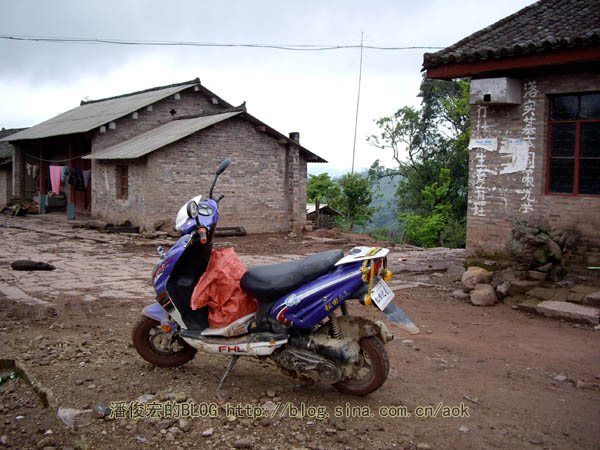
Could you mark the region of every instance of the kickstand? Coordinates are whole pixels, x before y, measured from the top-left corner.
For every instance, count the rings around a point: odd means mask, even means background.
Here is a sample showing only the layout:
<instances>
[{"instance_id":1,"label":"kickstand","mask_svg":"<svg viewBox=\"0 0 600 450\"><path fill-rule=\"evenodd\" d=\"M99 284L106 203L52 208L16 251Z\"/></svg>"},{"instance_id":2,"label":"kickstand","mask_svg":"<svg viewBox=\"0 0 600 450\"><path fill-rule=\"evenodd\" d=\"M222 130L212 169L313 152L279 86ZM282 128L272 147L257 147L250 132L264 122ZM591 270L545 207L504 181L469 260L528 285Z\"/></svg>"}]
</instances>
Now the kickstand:
<instances>
[{"instance_id":1,"label":"kickstand","mask_svg":"<svg viewBox=\"0 0 600 450\"><path fill-rule=\"evenodd\" d=\"M239 357L239 355L232 355L230 361L226 370L217 388L217 391L219 391L223 385L228 376L232 370Z\"/></svg>"}]
</instances>

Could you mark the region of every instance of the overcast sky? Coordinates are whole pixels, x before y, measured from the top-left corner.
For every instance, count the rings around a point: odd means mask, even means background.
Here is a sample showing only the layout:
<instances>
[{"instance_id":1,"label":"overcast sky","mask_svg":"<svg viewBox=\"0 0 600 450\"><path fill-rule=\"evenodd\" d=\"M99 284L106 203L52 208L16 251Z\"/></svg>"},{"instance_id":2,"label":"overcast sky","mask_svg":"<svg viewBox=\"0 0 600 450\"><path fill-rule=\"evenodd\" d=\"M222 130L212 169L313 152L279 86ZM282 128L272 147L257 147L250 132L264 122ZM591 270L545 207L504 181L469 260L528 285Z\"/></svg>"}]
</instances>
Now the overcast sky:
<instances>
[{"instance_id":1,"label":"overcast sky","mask_svg":"<svg viewBox=\"0 0 600 450\"><path fill-rule=\"evenodd\" d=\"M77 106L83 98L96 99L188 80L199 77L203 85L235 106L246 100L248 112L285 134L297 130L305 147L329 161L328 168L345 171L351 167L359 68L359 49L347 49L316 52L245 48L170 47L28 42L0 39L0 127L10 128L31 126ZM493 1L465 0L458 2L427 0L366 1L342 0L215 1L189 0L85 0L0 0L0 36L19 36L98 38L151 41L185 41L209 43L358 45L363 31L365 45L404 47L411 46L446 47L530 4L532 0L511 0ZM393 164L390 155L368 144L365 137L378 131L373 120L391 114L404 105L417 105L423 55L426 50L364 50L362 82L356 150L356 168L367 167L378 158L388 165Z\"/></svg>"}]
</instances>

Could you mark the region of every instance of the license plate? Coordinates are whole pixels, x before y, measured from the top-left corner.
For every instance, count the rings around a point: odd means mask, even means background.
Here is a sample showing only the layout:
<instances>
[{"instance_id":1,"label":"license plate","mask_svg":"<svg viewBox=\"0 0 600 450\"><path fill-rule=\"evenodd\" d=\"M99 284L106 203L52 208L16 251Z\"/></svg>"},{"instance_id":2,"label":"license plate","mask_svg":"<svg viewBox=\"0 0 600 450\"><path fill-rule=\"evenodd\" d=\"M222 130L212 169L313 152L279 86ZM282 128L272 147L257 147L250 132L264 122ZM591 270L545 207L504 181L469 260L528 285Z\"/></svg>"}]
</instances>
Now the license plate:
<instances>
[{"instance_id":1,"label":"license plate","mask_svg":"<svg viewBox=\"0 0 600 450\"><path fill-rule=\"evenodd\" d=\"M377 284L377 285L372 288L371 297L373 301L377 306L380 310L384 310L387 306L392 300L394 296L394 294L388 285L381 279Z\"/></svg>"}]
</instances>

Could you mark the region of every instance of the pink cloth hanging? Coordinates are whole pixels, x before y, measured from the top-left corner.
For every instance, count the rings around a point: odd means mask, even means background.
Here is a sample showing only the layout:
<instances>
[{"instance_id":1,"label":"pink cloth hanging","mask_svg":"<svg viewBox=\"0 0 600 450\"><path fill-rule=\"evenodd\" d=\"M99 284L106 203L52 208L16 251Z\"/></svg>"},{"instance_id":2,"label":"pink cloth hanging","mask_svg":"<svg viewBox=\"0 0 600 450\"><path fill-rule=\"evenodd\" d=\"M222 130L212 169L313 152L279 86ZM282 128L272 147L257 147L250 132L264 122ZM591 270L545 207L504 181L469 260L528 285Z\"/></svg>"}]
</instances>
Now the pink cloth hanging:
<instances>
[{"instance_id":1,"label":"pink cloth hanging","mask_svg":"<svg viewBox=\"0 0 600 450\"><path fill-rule=\"evenodd\" d=\"M57 194L60 194L60 189L61 173L62 167L60 166L49 166L50 178L52 190L54 192Z\"/></svg>"}]
</instances>

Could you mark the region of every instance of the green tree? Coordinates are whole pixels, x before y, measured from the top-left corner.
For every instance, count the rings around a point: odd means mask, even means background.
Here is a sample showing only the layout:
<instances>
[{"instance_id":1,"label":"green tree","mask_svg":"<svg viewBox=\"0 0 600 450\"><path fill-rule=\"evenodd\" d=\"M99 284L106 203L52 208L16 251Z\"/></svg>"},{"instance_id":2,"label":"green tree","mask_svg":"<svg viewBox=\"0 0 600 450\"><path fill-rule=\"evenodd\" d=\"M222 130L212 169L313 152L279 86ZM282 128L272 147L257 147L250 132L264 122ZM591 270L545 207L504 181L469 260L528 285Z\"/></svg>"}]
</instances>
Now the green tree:
<instances>
[{"instance_id":1,"label":"green tree","mask_svg":"<svg viewBox=\"0 0 600 450\"><path fill-rule=\"evenodd\" d=\"M395 169L383 169L376 160L369 172L372 178L400 175L396 198L397 211L407 220L412 216L412 222L405 223L414 229L417 225L416 218L436 217L432 224L441 218L430 203L432 194L431 189L437 189L436 204L449 206L445 228L438 237L452 234L452 239L444 241L445 245L464 246L467 203L469 121L469 82L464 80L446 81L423 78L420 89L421 105L419 109L407 106L400 108L394 115L376 120L381 132L368 138L370 143L380 148L392 151L393 157L397 164ZM431 244L430 238L420 241L417 234L407 232L408 240L419 245ZM442 168L449 170L449 182L447 188L440 190L444 184ZM460 232L450 228L459 226ZM426 235L430 237L431 229Z\"/></svg>"},{"instance_id":2,"label":"green tree","mask_svg":"<svg viewBox=\"0 0 600 450\"><path fill-rule=\"evenodd\" d=\"M447 195L451 183L450 176L450 170L444 168L440 170L439 180L425 187L421 192L424 202L422 206L423 212L419 213L410 212L401 214L400 218L405 221L405 227L406 237L408 241L417 243L422 246L427 247L433 247L444 244L443 236L445 231L448 227L451 209L451 205L443 200Z\"/></svg>"},{"instance_id":3,"label":"green tree","mask_svg":"<svg viewBox=\"0 0 600 450\"><path fill-rule=\"evenodd\" d=\"M309 175L307 183L307 197L308 201L314 203L318 199L321 204L326 203L335 208L339 202L341 191L339 186L336 181L330 178L328 173L324 173L317 175Z\"/></svg>"},{"instance_id":4,"label":"green tree","mask_svg":"<svg viewBox=\"0 0 600 450\"><path fill-rule=\"evenodd\" d=\"M371 182L368 177L364 177L356 173L348 173L336 179L341 189L341 196L338 208L343 215L343 223L349 230L353 230L354 225L366 225L372 215L374 210L370 205L373 199L373 194L371 190Z\"/></svg>"}]
</instances>

